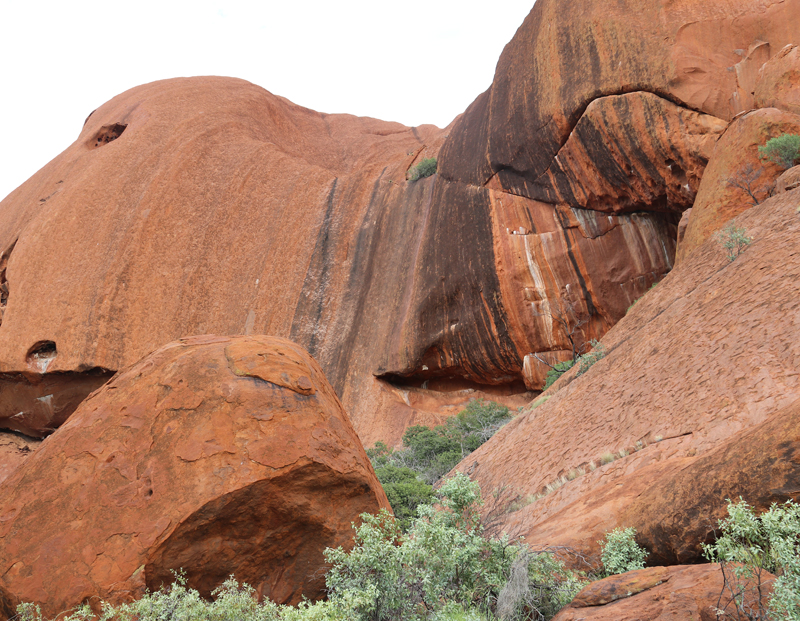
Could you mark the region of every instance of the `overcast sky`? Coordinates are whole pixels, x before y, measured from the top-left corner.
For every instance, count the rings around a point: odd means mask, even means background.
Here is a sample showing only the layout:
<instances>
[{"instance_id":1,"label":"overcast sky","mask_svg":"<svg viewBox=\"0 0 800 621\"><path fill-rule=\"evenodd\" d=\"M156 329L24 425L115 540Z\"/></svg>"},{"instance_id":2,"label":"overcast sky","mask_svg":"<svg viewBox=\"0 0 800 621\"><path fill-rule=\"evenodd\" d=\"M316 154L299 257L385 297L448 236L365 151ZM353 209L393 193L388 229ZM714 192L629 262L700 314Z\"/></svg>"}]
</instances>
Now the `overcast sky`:
<instances>
[{"instance_id":1,"label":"overcast sky","mask_svg":"<svg viewBox=\"0 0 800 621\"><path fill-rule=\"evenodd\" d=\"M343 112L415 125L430 123L444 127L490 85L499 55L533 6L533 0L497 0L491 4L470 0L432 0L388 3L375 0L306 1L302 2L196 0L189 2L139 0L127 1L0 0L0 65L2 72L0 95L0 200L75 140L87 115L113 96L140 84L176 76L217 75L241 77L304 106L327 113Z\"/></svg>"}]
</instances>

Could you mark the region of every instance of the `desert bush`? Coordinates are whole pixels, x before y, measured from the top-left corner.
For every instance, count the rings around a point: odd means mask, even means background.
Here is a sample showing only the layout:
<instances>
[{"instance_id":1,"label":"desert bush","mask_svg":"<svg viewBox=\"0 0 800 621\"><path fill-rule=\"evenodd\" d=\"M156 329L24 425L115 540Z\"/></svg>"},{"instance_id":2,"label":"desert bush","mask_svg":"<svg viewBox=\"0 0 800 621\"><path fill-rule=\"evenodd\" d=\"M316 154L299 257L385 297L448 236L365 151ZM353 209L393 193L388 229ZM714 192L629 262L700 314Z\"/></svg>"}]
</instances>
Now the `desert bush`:
<instances>
[{"instance_id":1,"label":"desert bush","mask_svg":"<svg viewBox=\"0 0 800 621\"><path fill-rule=\"evenodd\" d=\"M579 357L577 362L579 366L577 374L578 376L583 374L598 361L606 356L607 352L605 346L597 340L592 340L590 344L592 348L591 352L584 354Z\"/></svg>"},{"instance_id":2,"label":"desert bush","mask_svg":"<svg viewBox=\"0 0 800 621\"><path fill-rule=\"evenodd\" d=\"M410 173L409 180L413 182L423 178L431 176L437 172L437 158L428 158L422 160L417 166L411 169Z\"/></svg>"},{"instance_id":3,"label":"desert bush","mask_svg":"<svg viewBox=\"0 0 800 621\"><path fill-rule=\"evenodd\" d=\"M790 501L782 505L773 504L767 512L757 517L752 507L740 498L736 504L728 500L728 516L719 522L721 534L713 544L704 546L704 552L709 561L720 563L724 583L717 606L719 616L727 615L740 619L759 620L766 619L800 621L800 505ZM771 598L766 597L767 587L772 578L767 572L776 575Z\"/></svg>"},{"instance_id":4,"label":"desert bush","mask_svg":"<svg viewBox=\"0 0 800 621\"><path fill-rule=\"evenodd\" d=\"M791 168L800 157L800 135L794 134L785 134L768 140L765 145L758 147L759 157L770 161L785 169Z\"/></svg>"},{"instance_id":5,"label":"desert bush","mask_svg":"<svg viewBox=\"0 0 800 621\"><path fill-rule=\"evenodd\" d=\"M601 561L607 575L613 575L644 568L644 561L648 553L635 542L636 530L633 528L617 528L607 533L604 540L598 542L601 547Z\"/></svg>"},{"instance_id":6,"label":"desert bush","mask_svg":"<svg viewBox=\"0 0 800 621\"><path fill-rule=\"evenodd\" d=\"M443 482L432 503L421 505L407 533L403 533L397 520L385 510L377 515L362 514L360 526L356 524L353 550L327 549L324 554L330 568L326 576L328 601L302 603L296 607L278 605L268 600L259 603L253 588L229 578L213 593L214 601L205 601L196 590L187 587L184 574L177 573L173 584L145 594L139 601L117 606L104 605L98 621L476 621L493 617L501 598L505 603L504 620L519 621L548 619L572 599L583 584L579 576L565 568L562 562L549 552L531 552L522 545L511 543L506 536L494 539L485 535L479 512L482 503L479 486L459 473ZM27 603L19 607L19 621L44 621L38 607ZM87 606L62 617L62 621L93 621L95 617Z\"/></svg>"},{"instance_id":7,"label":"desert bush","mask_svg":"<svg viewBox=\"0 0 800 621\"><path fill-rule=\"evenodd\" d=\"M747 231L743 228L737 228L734 222L730 222L726 227L715 234L716 239L726 251L729 261L734 261L749 245L752 241L752 238L746 236Z\"/></svg>"},{"instance_id":8,"label":"desert bush","mask_svg":"<svg viewBox=\"0 0 800 621\"><path fill-rule=\"evenodd\" d=\"M431 428L419 425L408 428L403 437L403 449L391 450L382 442L377 442L373 448L367 450L377 476L388 496L392 492L401 504L396 507L390 496L390 502L396 515L402 519L405 526L414 514L414 509L423 499L424 490L421 486L413 485L407 470L413 471L418 479L432 491L432 486L464 458L494 435L512 416L507 407L492 401L472 400L464 409L441 425ZM408 469L401 472L385 469L389 466Z\"/></svg>"},{"instance_id":9,"label":"desert bush","mask_svg":"<svg viewBox=\"0 0 800 621\"><path fill-rule=\"evenodd\" d=\"M559 363L558 363L548 370L545 383L542 390L545 391L559 378L567 371L573 367L575 362L573 360L569 360Z\"/></svg>"}]
</instances>

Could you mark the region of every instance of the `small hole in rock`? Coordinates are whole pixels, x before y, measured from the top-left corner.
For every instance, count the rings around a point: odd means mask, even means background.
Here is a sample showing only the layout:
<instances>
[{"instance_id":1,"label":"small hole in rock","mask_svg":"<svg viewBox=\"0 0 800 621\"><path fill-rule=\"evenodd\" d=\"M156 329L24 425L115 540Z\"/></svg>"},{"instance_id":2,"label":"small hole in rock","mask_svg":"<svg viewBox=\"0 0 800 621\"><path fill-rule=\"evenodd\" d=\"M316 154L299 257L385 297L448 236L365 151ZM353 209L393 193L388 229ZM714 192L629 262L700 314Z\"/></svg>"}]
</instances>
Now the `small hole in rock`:
<instances>
[{"instance_id":1,"label":"small hole in rock","mask_svg":"<svg viewBox=\"0 0 800 621\"><path fill-rule=\"evenodd\" d=\"M28 366L40 373L45 373L52 360L56 358L57 354L56 344L52 341L39 341L32 346L29 350L26 359Z\"/></svg>"},{"instance_id":2,"label":"small hole in rock","mask_svg":"<svg viewBox=\"0 0 800 621\"><path fill-rule=\"evenodd\" d=\"M103 126L93 138L94 146L96 148L115 140L124 132L127 127L127 124L114 123L116 124Z\"/></svg>"}]
</instances>

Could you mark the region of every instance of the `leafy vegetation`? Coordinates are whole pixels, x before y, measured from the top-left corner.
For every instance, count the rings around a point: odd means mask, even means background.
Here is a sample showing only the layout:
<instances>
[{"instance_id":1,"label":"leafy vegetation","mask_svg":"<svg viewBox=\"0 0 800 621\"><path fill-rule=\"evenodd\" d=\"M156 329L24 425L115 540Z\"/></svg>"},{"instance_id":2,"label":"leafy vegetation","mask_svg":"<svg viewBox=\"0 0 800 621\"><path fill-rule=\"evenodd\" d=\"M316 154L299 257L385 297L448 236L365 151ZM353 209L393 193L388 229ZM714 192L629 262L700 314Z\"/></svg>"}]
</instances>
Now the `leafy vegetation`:
<instances>
[{"instance_id":1,"label":"leafy vegetation","mask_svg":"<svg viewBox=\"0 0 800 621\"><path fill-rule=\"evenodd\" d=\"M327 549L324 557L332 565L326 577L329 600L315 603L305 602L296 607L278 605L268 601L258 603L253 589L230 578L214 592L215 601L205 602L194 589L187 588L184 575L177 574L175 583L128 605L104 606L100 621L231 621L475 621L495 618L498 613L504 621L546 621L573 598L584 583L582 577L568 569L549 551L534 552L503 537L498 539L485 536L479 516L481 501L479 486L460 473L442 483L432 504L421 505L406 535L402 532L397 521L385 510L377 515L362 514L362 524L356 528L353 551ZM38 607L29 604L19 607L20 621L43 621ZM66 617L62 621L88 621L94 617L87 606Z\"/></svg>"},{"instance_id":2,"label":"leafy vegetation","mask_svg":"<svg viewBox=\"0 0 800 621\"><path fill-rule=\"evenodd\" d=\"M726 251L729 261L734 261L749 245L752 241L752 238L746 236L746 229L742 228L737 228L733 222L730 222L725 228L717 232L715 237Z\"/></svg>"},{"instance_id":3,"label":"leafy vegetation","mask_svg":"<svg viewBox=\"0 0 800 621\"><path fill-rule=\"evenodd\" d=\"M417 166L411 169L410 173L409 180L413 182L423 178L431 176L437 172L437 158L428 158L422 160Z\"/></svg>"},{"instance_id":4,"label":"leafy vegetation","mask_svg":"<svg viewBox=\"0 0 800 621\"><path fill-rule=\"evenodd\" d=\"M644 568L644 562L648 553L635 542L636 530L632 528L617 528L606 534L604 540L598 542L601 547L601 561L607 575L619 574Z\"/></svg>"},{"instance_id":5,"label":"leafy vegetation","mask_svg":"<svg viewBox=\"0 0 800 621\"><path fill-rule=\"evenodd\" d=\"M595 363L606 356L607 352L605 346L598 341L593 339L590 343L592 350L579 356L575 359L562 362L552 366L547 374L543 390L547 390L556 381L567 371L577 364L578 368L577 376L581 375L587 371Z\"/></svg>"},{"instance_id":6,"label":"leafy vegetation","mask_svg":"<svg viewBox=\"0 0 800 621\"><path fill-rule=\"evenodd\" d=\"M781 136L768 140L765 145L758 148L760 158L768 160L785 169L791 168L796 161L800 159L800 135L794 134L783 134Z\"/></svg>"},{"instance_id":7,"label":"leafy vegetation","mask_svg":"<svg viewBox=\"0 0 800 621\"><path fill-rule=\"evenodd\" d=\"M757 517L752 507L741 499L735 503L728 500L728 517L718 522L722 534L712 545L704 545L704 552L709 561L720 563L724 579L724 584L717 606L719 616L727 614L739 619L779 619L791 621L800 621L800 505L790 501L782 505L773 504L770 510ZM773 579L766 572L776 575L771 597L767 596L767 585Z\"/></svg>"},{"instance_id":8,"label":"leafy vegetation","mask_svg":"<svg viewBox=\"0 0 800 621\"><path fill-rule=\"evenodd\" d=\"M464 458L486 441L503 425L511 419L508 407L489 401L473 400L457 415L448 419L445 424L429 428L421 425L410 427L403 436L403 450L392 450L383 442L376 443L375 447L367 450L378 478L403 529L408 528L418 506L430 502L433 495L433 485L449 472Z\"/></svg>"}]
</instances>

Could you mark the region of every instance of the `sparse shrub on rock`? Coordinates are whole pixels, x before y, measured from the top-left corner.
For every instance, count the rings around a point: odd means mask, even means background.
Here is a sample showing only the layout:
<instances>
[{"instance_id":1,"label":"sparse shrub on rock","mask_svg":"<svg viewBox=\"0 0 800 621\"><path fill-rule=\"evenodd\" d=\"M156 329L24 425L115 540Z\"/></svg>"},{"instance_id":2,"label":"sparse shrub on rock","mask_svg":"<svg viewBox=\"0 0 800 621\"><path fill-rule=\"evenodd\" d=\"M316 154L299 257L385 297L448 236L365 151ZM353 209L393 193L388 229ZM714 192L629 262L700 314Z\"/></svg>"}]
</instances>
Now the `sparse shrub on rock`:
<instances>
[{"instance_id":1,"label":"sparse shrub on rock","mask_svg":"<svg viewBox=\"0 0 800 621\"><path fill-rule=\"evenodd\" d=\"M735 223L731 222L723 229L715 234L715 238L726 251L729 261L734 261L751 243L753 239L746 235L747 231L743 228L736 227Z\"/></svg>"},{"instance_id":2,"label":"sparse shrub on rock","mask_svg":"<svg viewBox=\"0 0 800 621\"><path fill-rule=\"evenodd\" d=\"M411 169L410 173L409 180L413 182L423 178L431 176L437 172L437 158L425 158L417 166Z\"/></svg>"},{"instance_id":3,"label":"sparse shrub on rock","mask_svg":"<svg viewBox=\"0 0 800 621\"><path fill-rule=\"evenodd\" d=\"M758 147L759 155L761 159L765 159L774 163L784 169L788 169L792 167L796 161L800 159L800 135L794 134L785 134L768 140L765 145Z\"/></svg>"}]
</instances>

